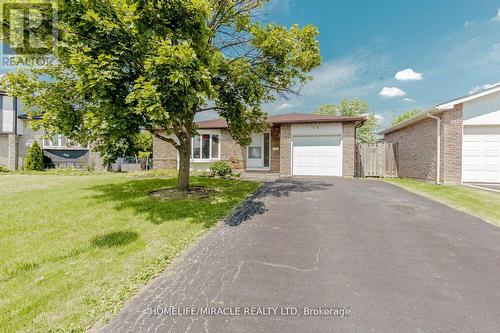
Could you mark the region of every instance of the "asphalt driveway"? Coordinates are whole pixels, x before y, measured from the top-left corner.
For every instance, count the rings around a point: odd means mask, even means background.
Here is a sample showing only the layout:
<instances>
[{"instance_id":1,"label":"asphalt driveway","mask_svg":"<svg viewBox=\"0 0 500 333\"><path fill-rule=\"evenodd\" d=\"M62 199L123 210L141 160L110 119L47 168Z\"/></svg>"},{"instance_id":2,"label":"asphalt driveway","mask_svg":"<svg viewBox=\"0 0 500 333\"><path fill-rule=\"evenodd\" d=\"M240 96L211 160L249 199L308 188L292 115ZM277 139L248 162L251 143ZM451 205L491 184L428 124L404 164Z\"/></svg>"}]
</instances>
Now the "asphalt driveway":
<instances>
[{"instance_id":1,"label":"asphalt driveway","mask_svg":"<svg viewBox=\"0 0 500 333\"><path fill-rule=\"evenodd\" d=\"M232 218L209 234L123 308L121 312L104 328L104 332L419 332L498 332L500 327L500 229L468 215L383 182L330 178L291 179L268 184ZM330 309L317 316L304 316L304 307ZM224 311L226 315L197 313L201 309ZM196 307L187 316L185 307Z\"/></svg>"}]
</instances>

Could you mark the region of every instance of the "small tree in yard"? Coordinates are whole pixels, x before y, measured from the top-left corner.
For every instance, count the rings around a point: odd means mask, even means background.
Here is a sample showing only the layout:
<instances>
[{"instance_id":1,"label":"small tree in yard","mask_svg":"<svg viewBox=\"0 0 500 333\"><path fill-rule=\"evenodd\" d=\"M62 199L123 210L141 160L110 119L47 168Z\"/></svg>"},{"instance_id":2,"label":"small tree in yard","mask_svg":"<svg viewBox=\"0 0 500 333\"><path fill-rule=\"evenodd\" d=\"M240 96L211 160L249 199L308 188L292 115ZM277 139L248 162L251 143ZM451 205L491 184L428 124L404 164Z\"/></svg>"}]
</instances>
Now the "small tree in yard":
<instances>
[{"instance_id":1,"label":"small tree in yard","mask_svg":"<svg viewBox=\"0 0 500 333\"><path fill-rule=\"evenodd\" d=\"M355 99L343 99L340 104L324 104L319 106L314 112L314 114L344 116L366 116L367 119L363 125L363 126L357 129L356 137L358 143L372 143L377 141L376 132L379 126L378 121L374 113L369 113L369 105L366 101Z\"/></svg>"},{"instance_id":2,"label":"small tree in yard","mask_svg":"<svg viewBox=\"0 0 500 333\"><path fill-rule=\"evenodd\" d=\"M35 107L37 114L44 116L37 126L44 127L50 134L57 132L81 143L89 143L109 162L128 153L136 135L142 130L147 130L159 139L170 143L177 149L180 157L178 183L179 190L187 190L189 182L191 139L197 130L194 120L196 114L211 109L227 120L232 137L244 146L250 143L251 133L264 130L268 125L260 104L294 92L310 79L309 71L320 64L318 29L310 24L302 28L296 25L289 28L273 24L262 25L257 19L268 0L103 0L83 1L61 0L59 4L58 40L54 44L57 65L35 70L6 75L4 79L5 89L11 94L22 98L27 107ZM33 33L42 32L49 29L38 29ZM160 135L158 128L165 129Z\"/></svg>"},{"instance_id":3,"label":"small tree in yard","mask_svg":"<svg viewBox=\"0 0 500 333\"><path fill-rule=\"evenodd\" d=\"M24 170L39 171L43 171L45 167L43 157L43 153L37 141L34 141L30 148L28 150L24 160Z\"/></svg>"}]
</instances>

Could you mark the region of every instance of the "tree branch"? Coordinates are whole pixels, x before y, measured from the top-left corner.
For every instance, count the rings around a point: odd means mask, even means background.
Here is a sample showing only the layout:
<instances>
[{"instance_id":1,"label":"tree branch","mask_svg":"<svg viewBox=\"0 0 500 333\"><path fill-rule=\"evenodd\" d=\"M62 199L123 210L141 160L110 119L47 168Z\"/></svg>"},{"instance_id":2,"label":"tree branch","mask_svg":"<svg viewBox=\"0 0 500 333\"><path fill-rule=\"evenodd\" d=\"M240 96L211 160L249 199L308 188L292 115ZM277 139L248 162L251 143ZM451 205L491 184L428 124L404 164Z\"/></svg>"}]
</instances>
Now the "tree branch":
<instances>
[{"instance_id":1,"label":"tree branch","mask_svg":"<svg viewBox=\"0 0 500 333\"><path fill-rule=\"evenodd\" d=\"M220 108L215 106L213 107L201 108L196 111L197 113L201 112L210 111L223 110Z\"/></svg>"},{"instance_id":2,"label":"tree branch","mask_svg":"<svg viewBox=\"0 0 500 333\"><path fill-rule=\"evenodd\" d=\"M171 144L177 149L179 149L180 145L172 138L163 136L158 133L158 132L151 129L147 130L155 137L165 142L167 142Z\"/></svg>"}]
</instances>

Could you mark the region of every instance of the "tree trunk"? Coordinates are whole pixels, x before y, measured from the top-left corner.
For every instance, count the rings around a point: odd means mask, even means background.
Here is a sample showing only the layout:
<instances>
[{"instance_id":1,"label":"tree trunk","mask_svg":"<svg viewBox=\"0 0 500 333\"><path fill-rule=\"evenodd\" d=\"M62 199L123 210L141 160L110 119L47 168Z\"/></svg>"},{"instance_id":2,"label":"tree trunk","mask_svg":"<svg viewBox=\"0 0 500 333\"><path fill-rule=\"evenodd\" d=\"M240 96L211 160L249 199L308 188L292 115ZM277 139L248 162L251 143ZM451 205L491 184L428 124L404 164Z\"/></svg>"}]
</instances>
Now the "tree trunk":
<instances>
[{"instance_id":1,"label":"tree trunk","mask_svg":"<svg viewBox=\"0 0 500 333\"><path fill-rule=\"evenodd\" d=\"M189 186L190 166L190 148L191 139L180 139L180 143L178 151L179 153L179 159L178 182L178 190L183 191L187 191Z\"/></svg>"}]
</instances>

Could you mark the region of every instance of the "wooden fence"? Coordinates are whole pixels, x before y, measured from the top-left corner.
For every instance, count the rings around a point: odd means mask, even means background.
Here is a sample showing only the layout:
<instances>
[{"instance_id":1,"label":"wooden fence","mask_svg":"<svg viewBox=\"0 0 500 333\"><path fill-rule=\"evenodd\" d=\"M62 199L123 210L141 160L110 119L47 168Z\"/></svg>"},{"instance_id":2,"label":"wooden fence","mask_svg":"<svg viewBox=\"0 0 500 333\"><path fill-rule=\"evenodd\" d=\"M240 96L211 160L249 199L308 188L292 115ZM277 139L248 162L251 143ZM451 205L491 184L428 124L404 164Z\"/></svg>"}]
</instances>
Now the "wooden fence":
<instances>
[{"instance_id":1,"label":"wooden fence","mask_svg":"<svg viewBox=\"0 0 500 333\"><path fill-rule=\"evenodd\" d=\"M356 173L357 177L385 177L389 178L394 177L398 177L397 158L397 144L387 143L374 143L372 144L358 144L357 148L356 169Z\"/></svg>"}]
</instances>

